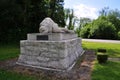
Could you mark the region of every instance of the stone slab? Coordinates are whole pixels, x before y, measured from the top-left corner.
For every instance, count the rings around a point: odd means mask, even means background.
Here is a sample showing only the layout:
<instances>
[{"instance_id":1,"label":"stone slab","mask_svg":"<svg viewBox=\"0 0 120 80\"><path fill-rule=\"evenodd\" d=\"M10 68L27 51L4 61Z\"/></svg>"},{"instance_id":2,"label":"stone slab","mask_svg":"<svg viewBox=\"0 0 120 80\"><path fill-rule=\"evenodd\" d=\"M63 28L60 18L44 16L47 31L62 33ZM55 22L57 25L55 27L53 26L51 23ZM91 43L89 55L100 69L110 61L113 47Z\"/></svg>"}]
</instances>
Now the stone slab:
<instances>
[{"instance_id":1,"label":"stone slab","mask_svg":"<svg viewBox=\"0 0 120 80\"><path fill-rule=\"evenodd\" d=\"M77 35L73 33L49 33L45 34L37 33L30 33L32 34L27 34L27 40L43 40L47 40L46 36L47 37L48 36L48 40L50 41L57 41L66 40L70 39L77 38ZM39 35L39 39L38 38ZM41 39L40 37L41 35Z\"/></svg>"},{"instance_id":2,"label":"stone slab","mask_svg":"<svg viewBox=\"0 0 120 80\"><path fill-rule=\"evenodd\" d=\"M39 68L41 68L53 70L67 70L71 68L71 66L73 66L77 59L77 58L83 54L83 50L81 46L81 38L72 38L74 39L61 40L59 41L55 40L57 41L41 40L24 40L20 41L20 51L21 53L19 58L18 59L17 64L28 66Z\"/></svg>"}]
</instances>

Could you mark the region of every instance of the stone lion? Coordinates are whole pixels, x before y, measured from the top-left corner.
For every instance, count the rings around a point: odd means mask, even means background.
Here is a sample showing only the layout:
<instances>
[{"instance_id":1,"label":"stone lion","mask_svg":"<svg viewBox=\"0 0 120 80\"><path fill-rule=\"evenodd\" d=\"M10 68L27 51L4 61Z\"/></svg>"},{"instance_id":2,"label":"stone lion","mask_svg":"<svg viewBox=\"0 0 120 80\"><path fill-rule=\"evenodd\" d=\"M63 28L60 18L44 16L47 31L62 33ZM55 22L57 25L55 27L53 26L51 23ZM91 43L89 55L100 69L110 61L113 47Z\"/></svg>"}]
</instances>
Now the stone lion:
<instances>
[{"instance_id":1,"label":"stone lion","mask_svg":"<svg viewBox=\"0 0 120 80\"><path fill-rule=\"evenodd\" d=\"M74 33L74 31L73 30L69 30L65 28L60 28L57 23L56 23L50 18L48 17L46 18L40 23L39 32L44 34L47 33Z\"/></svg>"}]
</instances>

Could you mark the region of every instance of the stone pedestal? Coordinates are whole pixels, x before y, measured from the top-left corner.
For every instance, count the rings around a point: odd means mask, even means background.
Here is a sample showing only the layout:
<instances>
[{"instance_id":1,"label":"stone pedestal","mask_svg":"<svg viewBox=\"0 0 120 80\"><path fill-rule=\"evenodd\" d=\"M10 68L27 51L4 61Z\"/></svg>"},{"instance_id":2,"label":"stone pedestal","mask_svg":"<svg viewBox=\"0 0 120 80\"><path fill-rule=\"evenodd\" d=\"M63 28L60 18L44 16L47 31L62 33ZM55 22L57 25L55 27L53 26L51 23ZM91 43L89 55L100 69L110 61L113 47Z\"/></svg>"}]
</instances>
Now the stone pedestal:
<instances>
[{"instance_id":1,"label":"stone pedestal","mask_svg":"<svg viewBox=\"0 0 120 80\"><path fill-rule=\"evenodd\" d=\"M81 46L81 39L79 38L74 34L58 33L54 33L43 35L39 33L35 33L37 34L28 34L27 36L28 40L24 40L20 41L20 49L21 53L18 59L18 60L17 64L26 66L30 66L32 67L45 69L61 71L62 70L70 70L72 68L76 61L79 56L83 55L83 50Z\"/></svg>"}]
</instances>

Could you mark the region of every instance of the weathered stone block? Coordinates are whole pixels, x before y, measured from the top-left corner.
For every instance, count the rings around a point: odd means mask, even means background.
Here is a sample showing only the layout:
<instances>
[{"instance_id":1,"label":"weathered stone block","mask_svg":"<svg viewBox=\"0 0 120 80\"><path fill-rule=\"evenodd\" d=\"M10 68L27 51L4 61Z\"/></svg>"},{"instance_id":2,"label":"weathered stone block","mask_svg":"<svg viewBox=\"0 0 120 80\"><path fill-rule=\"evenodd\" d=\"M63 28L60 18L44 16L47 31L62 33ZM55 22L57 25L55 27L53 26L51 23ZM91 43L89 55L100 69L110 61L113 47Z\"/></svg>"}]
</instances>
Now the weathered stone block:
<instances>
[{"instance_id":1,"label":"weathered stone block","mask_svg":"<svg viewBox=\"0 0 120 80\"><path fill-rule=\"evenodd\" d=\"M70 40L70 35L72 34L67 34L68 40L67 37L64 41L65 34L59 33L53 33L55 34L51 33L53 34L52 36L54 35L55 35L57 36L51 37L52 39L50 40L36 40L36 39L34 40L32 38L33 38L37 38L33 36L33 34L31 39L31 36L31 35L28 35L28 40L24 40L20 41L20 49L21 53L19 58L17 64L28 66L39 68L54 70L67 70L72 66L73 66L79 56L83 54L83 50L81 46L81 40L80 38L72 37ZM60 40L54 38L58 36L59 35L58 39L61 35L63 37L59 39ZM49 35L47 36L51 36L51 34ZM55 40L52 40L53 38Z\"/></svg>"}]
</instances>

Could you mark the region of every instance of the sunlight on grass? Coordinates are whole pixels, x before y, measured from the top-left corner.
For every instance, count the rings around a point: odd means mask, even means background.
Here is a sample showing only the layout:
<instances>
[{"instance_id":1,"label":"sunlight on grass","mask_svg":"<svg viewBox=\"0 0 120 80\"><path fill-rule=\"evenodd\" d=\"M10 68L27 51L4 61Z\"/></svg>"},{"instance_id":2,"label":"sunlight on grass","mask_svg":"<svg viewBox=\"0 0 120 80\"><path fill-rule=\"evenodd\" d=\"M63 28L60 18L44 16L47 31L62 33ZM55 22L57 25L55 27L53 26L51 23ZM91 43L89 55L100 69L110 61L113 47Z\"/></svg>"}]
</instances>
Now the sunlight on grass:
<instances>
[{"instance_id":1,"label":"sunlight on grass","mask_svg":"<svg viewBox=\"0 0 120 80\"><path fill-rule=\"evenodd\" d=\"M120 62L115 62L109 61L105 64L98 64L97 60L95 63L95 64L92 74L92 80L119 80L120 78ZM114 66L113 67L113 65L114 65Z\"/></svg>"},{"instance_id":2,"label":"sunlight on grass","mask_svg":"<svg viewBox=\"0 0 120 80\"><path fill-rule=\"evenodd\" d=\"M106 49L107 50L107 54L111 57L120 57L120 44L112 43L108 43L96 42L92 42L82 41L82 47L85 49L92 49L97 51L97 49L101 49L99 48Z\"/></svg>"}]
</instances>

